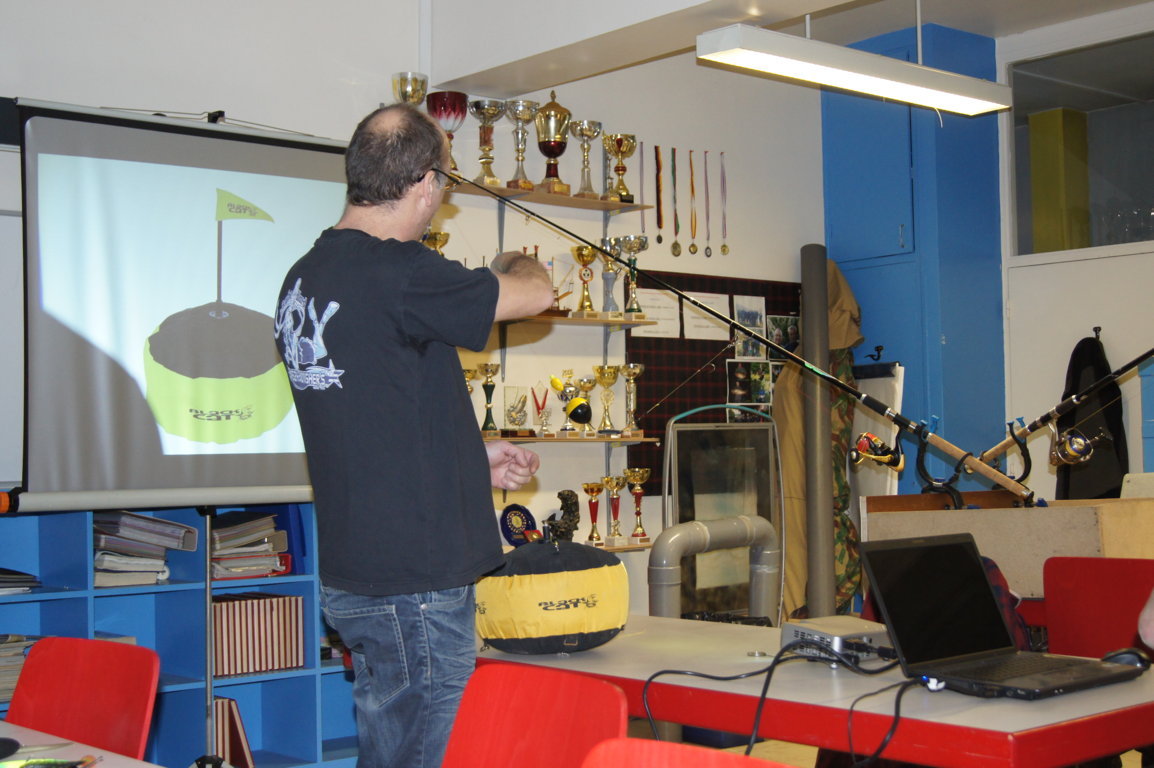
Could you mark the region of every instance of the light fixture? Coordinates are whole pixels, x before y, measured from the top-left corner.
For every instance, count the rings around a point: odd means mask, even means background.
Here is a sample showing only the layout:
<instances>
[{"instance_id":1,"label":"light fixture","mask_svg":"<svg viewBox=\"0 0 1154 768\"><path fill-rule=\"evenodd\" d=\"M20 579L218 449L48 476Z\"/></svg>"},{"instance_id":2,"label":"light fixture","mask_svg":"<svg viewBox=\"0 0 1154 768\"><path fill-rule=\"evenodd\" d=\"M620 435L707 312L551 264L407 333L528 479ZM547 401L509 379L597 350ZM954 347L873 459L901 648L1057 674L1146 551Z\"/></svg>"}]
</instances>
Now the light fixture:
<instances>
[{"instance_id":1,"label":"light fixture","mask_svg":"<svg viewBox=\"0 0 1154 768\"><path fill-rule=\"evenodd\" d=\"M1011 89L1005 85L794 35L784 34L749 25L737 24L700 34L697 38L697 58L709 61L839 88L971 116L1008 108L1012 105Z\"/></svg>"}]
</instances>

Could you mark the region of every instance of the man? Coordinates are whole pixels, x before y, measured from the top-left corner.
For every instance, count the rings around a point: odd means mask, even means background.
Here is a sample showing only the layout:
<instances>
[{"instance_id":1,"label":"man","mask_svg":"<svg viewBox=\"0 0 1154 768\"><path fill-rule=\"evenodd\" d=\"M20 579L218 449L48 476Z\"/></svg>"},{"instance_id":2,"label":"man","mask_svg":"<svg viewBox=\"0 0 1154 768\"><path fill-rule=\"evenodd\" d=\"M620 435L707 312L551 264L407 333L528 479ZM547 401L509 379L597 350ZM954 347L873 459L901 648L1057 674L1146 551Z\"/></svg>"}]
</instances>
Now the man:
<instances>
[{"instance_id":1,"label":"man","mask_svg":"<svg viewBox=\"0 0 1154 768\"><path fill-rule=\"evenodd\" d=\"M320 574L324 615L353 654L360 768L439 766L463 687L475 664L473 581L503 563L490 486L516 490L531 478L540 463L534 453L505 442L482 442L456 348L483 349L493 322L534 315L552 304L548 273L532 257L514 253L497 256L490 269L470 270L431 251L418 242L442 201L449 160L447 138L433 120L407 104L378 109L358 125L346 154L347 198L343 215L288 272L282 288L276 328L278 344L291 380L305 444L318 521Z\"/></svg>"}]
</instances>

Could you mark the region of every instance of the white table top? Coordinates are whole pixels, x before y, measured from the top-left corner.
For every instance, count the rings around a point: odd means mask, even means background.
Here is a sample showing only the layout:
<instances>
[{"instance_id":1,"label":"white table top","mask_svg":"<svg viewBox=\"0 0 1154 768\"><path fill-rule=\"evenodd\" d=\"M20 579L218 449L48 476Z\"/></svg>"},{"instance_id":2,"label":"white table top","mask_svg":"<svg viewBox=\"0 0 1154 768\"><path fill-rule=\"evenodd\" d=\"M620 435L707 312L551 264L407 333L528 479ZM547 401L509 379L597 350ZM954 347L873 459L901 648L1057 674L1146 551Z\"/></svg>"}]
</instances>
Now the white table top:
<instances>
[{"instance_id":1,"label":"white table top","mask_svg":"<svg viewBox=\"0 0 1154 768\"><path fill-rule=\"evenodd\" d=\"M25 755L19 753L7 760L24 758L29 759L55 759L78 760L90 755L100 757L99 768L159 768L153 764L79 743L66 741L62 738L0 720L0 736L16 739L23 746L63 744L53 749L38 750Z\"/></svg>"},{"instance_id":2,"label":"white table top","mask_svg":"<svg viewBox=\"0 0 1154 768\"><path fill-rule=\"evenodd\" d=\"M480 652L480 657L527 663L632 680L644 680L658 670L673 669L726 675L766 668L780 647L780 631L775 628L631 615L623 632L602 647L570 654L525 656L505 653L491 648ZM902 717L1002 733L1021 732L1154 701L1154 675L1148 674L1130 681L1036 701L979 698L948 691L933 692L921 687L908 691L902 700ZM818 662L796 661L783 664L774 672L768 698L847 710L856 698L905 679L899 668L879 675L864 675ZM662 675L659 683L758 696L764 683L764 675L733 681L717 681L680 675ZM895 691L864 699L854 710L893 716ZM752 651L764 656L749 656Z\"/></svg>"}]
</instances>

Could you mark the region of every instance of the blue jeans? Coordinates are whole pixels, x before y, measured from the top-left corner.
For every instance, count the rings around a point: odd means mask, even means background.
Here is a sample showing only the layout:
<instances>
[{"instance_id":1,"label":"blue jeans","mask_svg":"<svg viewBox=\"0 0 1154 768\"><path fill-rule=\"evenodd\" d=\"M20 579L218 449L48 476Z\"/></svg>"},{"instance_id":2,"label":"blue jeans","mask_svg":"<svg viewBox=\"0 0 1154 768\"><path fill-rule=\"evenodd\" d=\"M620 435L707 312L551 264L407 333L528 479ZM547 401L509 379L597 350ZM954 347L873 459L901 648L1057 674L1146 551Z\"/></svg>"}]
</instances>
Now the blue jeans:
<instances>
[{"instance_id":1,"label":"blue jeans","mask_svg":"<svg viewBox=\"0 0 1154 768\"><path fill-rule=\"evenodd\" d=\"M353 692L358 728L359 768L439 768L465 685L474 668L476 651L473 585L434 592L387 596L360 595L322 586L321 602L325 618L351 651L355 676Z\"/></svg>"}]
</instances>

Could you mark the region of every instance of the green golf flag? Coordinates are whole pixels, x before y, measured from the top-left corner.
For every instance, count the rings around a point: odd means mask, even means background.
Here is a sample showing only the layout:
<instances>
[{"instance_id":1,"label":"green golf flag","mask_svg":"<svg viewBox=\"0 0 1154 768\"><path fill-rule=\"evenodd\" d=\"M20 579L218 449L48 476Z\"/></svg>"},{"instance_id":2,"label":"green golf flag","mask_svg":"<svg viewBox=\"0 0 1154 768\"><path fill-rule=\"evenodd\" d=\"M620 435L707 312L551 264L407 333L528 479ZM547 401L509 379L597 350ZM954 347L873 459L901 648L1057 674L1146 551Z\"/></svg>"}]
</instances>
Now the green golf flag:
<instances>
[{"instance_id":1,"label":"green golf flag","mask_svg":"<svg viewBox=\"0 0 1154 768\"><path fill-rule=\"evenodd\" d=\"M228 219L262 219L272 222L273 218L267 213L255 205L225 190L217 188L217 203L216 220L221 221Z\"/></svg>"}]
</instances>

